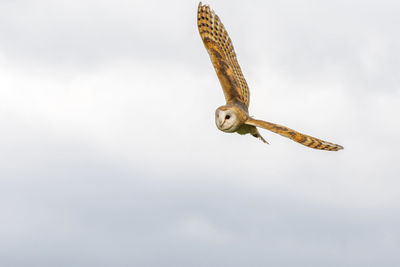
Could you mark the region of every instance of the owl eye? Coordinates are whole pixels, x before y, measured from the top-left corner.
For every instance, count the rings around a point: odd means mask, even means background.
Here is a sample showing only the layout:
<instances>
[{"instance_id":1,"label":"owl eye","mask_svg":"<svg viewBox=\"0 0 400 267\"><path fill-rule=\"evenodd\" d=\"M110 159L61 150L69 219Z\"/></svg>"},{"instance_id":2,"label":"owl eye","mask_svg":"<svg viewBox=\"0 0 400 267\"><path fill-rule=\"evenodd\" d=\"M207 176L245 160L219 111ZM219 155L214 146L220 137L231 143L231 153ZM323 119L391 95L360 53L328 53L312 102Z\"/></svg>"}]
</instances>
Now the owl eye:
<instances>
[{"instance_id":1,"label":"owl eye","mask_svg":"<svg viewBox=\"0 0 400 267\"><path fill-rule=\"evenodd\" d=\"M230 115L226 115L225 119L227 120L230 119Z\"/></svg>"}]
</instances>

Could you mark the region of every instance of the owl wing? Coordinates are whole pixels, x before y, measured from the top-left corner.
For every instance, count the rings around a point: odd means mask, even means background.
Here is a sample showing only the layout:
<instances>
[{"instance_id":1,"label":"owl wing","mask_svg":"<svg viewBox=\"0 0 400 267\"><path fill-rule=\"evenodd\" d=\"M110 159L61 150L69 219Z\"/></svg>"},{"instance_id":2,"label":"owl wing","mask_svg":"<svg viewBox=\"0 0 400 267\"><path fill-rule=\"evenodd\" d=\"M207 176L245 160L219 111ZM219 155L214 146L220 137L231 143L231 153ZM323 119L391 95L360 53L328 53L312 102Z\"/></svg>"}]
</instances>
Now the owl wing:
<instances>
[{"instance_id":1,"label":"owl wing","mask_svg":"<svg viewBox=\"0 0 400 267\"><path fill-rule=\"evenodd\" d=\"M228 103L240 102L244 104L248 107L249 103L249 89L240 67L238 63L232 42L224 26L217 15L211 10L209 6L203 5L200 2L198 7L197 22L200 35L209 54L224 92L225 98Z\"/></svg>"},{"instance_id":2,"label":"owl wing","mask_svg":"<svg viewBox=\"0 0 400 267\"><path fill-rule=\"evenodd\" d=\"M343 149L343 147L337 144L332 143L313 137L300 133L296 131L280 125L260 120L257 120L249 118L245 123L246 124L266 129L281 135L289 138L301 144L311 148L323 150L335 151Z\"/></svg>"}]
</instances>

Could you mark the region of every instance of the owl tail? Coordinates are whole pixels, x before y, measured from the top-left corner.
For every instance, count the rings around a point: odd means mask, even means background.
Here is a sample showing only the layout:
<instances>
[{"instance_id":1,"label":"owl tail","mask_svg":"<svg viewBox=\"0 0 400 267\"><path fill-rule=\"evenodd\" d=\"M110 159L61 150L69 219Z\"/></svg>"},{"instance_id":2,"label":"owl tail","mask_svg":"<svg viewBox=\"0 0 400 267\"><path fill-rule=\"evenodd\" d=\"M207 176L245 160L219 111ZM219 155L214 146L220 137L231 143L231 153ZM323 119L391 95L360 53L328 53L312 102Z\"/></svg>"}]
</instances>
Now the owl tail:
<instances>
[{"instance_id":1,"label":"owl tail","mask_svg":"<svg viewBox=\"0 0 400 267\"><path fill-rule=\"evenodd\" d=\"M257 127L261 127L281 135L301 144L308 147L321 150L335 151L343 149L343 147L337 144L332 143L310 136L300 133L296 131L280 125L260 120L257 120L250 118L244 122L245 124ZM262 136L258 137L263 140ZM253 136L256 136L253 134L252 132Z\"/></svg>"}]
</instances>

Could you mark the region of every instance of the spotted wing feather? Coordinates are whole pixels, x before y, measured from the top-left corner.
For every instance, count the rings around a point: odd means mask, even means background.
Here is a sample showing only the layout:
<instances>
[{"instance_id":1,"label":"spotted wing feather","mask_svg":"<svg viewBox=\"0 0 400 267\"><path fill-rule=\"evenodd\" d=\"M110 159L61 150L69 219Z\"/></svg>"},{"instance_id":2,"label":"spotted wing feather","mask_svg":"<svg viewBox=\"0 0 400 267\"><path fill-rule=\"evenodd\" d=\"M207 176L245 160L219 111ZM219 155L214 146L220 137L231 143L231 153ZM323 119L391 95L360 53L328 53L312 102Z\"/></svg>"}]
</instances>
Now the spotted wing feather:
<instances>
[{"instance_id":1,"label":"spotted wing feather","mask_svg":"<svg viewBox=\"0 0 400 267\"><path fill-rule=\"evenodd\" d=\"M244 104L248 107L249 103L249 89L240 67L238 63L232 42L224 26L215 12L211 10L209 6L203 5L200 3L198 9L197 22L200 35L205 46L209 54L214 67L223 89L227 103L233 103L238 101Z\"/></svg>"},{"instance_id":2,"label":"spotted wing feather","mask_svg":"<svg viewBox=\"0 0 400 267\"><path fill-rule=\"evenodd\" d=\"M337 144L331 143L311 136L303 134L291 129L284 126L260 120L257 120L249 118L244 124L252 125L257 127L261 127L291 139L305 146L316 149L324 150L335 151L343 149L343 147Z\"/></svg>"}]
</instances>

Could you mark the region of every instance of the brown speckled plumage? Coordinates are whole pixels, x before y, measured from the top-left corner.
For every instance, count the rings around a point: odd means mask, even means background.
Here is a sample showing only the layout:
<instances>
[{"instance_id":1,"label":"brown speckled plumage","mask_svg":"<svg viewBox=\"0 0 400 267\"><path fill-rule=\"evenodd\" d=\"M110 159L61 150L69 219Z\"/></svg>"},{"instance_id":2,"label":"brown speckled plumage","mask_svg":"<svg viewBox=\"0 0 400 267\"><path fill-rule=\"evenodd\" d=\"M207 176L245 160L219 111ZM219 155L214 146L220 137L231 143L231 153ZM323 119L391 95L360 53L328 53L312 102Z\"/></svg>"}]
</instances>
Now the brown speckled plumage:
<instances>
[{"instance_id":1,"label":"brown speckled plumage","mask_svg":"<svg viewBox=\"0 0 400 267\"><path fill-rule=\"evenodd\" d=\"M238 63L232 42L224 26L217 15L208 6L202 5L200 2L198 9L197 21L200 34L206 48L210 56L215 69L219 78L224 91L227 102L230 103L237 101L244 103L248 108L249 104L249 89L240 67Z\"/></svg>"},{"instance_id":2,"label":"brown speckled plumage","mask_svg":"<svg viewBox=\"0 0 400 267\"><path fill-rule=\"evenodd\" d=\"M209 6L203 5L200 2L198 7L197 20L198 29L203 42L208 52L224 92L226 101L226 105L219 107L216 112L216 123L218 128L225 132L236 132L240 134L250 134L266 143L264 139L258 132L257 127L263 128L289 138L301 144L311 148L322 150L336 151L344 148L342 146L318 139L298 132L280 125L260 120L250 118L248 114L249 98L249 89L237 60L233 45L228 33L219 18Z\"/></svg>"}]
</instances>

